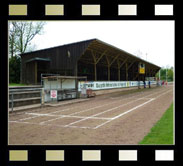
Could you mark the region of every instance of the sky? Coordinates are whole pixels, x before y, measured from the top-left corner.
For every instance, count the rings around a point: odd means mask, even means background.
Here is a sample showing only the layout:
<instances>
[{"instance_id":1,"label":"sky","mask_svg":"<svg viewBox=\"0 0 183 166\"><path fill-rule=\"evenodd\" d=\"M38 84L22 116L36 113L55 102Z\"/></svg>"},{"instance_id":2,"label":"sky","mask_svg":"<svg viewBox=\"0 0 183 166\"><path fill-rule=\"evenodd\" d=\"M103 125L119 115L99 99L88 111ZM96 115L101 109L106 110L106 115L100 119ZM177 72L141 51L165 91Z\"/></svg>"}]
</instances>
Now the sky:
<instances>
[{"instance_id":1,"label":"sky","mask_svg":"<svg viewBox=\"0 0 183 166\"><path fill-rule=\"evenodd\" d=\"M96 38L110 44L114 46L148 61L161 67L169 67L174 66L174 48L174 33L174 21L124 21L118 20L120 21L47 21L44 27L43 34L37 36L33 39L32 44L36 45L36 50L67 44L80 41L85 40Z\"/></svg>"}]
</instances>

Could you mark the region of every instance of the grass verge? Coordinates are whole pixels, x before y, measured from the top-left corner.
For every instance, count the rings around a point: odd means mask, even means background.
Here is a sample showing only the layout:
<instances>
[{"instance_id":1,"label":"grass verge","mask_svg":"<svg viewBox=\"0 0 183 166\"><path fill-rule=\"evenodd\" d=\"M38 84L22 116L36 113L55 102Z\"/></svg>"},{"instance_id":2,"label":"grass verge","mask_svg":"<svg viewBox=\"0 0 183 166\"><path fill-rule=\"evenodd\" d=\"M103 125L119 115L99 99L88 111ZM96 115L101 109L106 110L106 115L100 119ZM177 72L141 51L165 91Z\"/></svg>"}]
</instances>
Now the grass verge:
<instances>
[{"instance_id":1,"label":"grass verge","mask_svg":"<svg viewBox=\"0 0 183 166\"><path fill-rule=\"evenodd\" d=\"M26 86L26 84L22 84L14 83L10 83L9 86Z\"/></svg>"},{"instance_id":2,"label":"grass verge","mask_svg":"<svg viewBox=\"0 0 183 166\"><path fill-rule=\"evenodd\" d=\"M152 127L150 133L146 136L145 136L143 140L138 143L141 144L152 145L167 144L173 144L173 102L171 105L166 111L163 115L161 119L157 122L153 128Z\"/></svg>"}]
</instances>

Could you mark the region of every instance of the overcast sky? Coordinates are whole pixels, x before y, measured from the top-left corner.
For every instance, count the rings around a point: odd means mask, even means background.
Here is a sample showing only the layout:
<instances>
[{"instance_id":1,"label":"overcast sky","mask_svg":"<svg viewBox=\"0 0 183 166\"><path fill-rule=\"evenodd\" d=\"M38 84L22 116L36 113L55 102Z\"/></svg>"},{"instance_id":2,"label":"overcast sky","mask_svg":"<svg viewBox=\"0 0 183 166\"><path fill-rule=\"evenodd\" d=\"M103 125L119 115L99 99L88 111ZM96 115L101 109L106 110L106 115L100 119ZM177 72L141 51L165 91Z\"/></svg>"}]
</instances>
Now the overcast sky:
<instances>
[{"instance_id":1,"label":"overcast sky","mask_svg":"<svg viewBox=\"0 0 183 166\"><path fill-rule=\"evenodd\" d=\"M96 38L119 48L132 54L140 56L143 59L162 67L170 66L174 66L174 21L48 21L45 26L43 35L36 36L32 43L36 45L36 50L70 43L84 40Z\"/></svg>"}]
</instances>

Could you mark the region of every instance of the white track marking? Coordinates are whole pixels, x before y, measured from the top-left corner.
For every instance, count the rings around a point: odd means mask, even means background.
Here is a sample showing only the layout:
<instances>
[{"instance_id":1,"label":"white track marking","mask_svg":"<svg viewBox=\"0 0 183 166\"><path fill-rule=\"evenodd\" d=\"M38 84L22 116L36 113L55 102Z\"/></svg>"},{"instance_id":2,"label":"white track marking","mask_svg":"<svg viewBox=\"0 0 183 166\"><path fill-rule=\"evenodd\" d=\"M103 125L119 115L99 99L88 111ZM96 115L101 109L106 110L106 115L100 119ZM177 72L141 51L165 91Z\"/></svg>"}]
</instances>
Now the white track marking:
<instances>
[{"instance_id":1,"label":"white track marking","mask_svg":"<svg viewBox=\"0 0 183 166\"><path fill-rule=\"evenodd\" d=\"M66 127L63 125L57 125L53 124L55 125L51 124L43 124L37 123L27 122L13 121L9 121L10 123L14 123L25 124L34 125L47 126L51 126L62 127ZM71 128L76 128L89 129L93 129L93 127L89 127L81 126L82 127L78 126L68 126Z\"/></svg>"},{"instance_id":2,"label":"white track marking","mask_svg":"<svg viewBox=\"0 0 183 166\"><path fill-rule=\"evenodd\" d=\"M64 127L75 128L90 129L95 129L100 127L106 124L107 122L108 124L111 120L109 120L95 127L88 127L84 126L78 127L80 126L75 126L71 125L73 126L60 125L46 124L42 123L44 124L36 123L27 122L13 121L8 121L11 123L29 124L32 125L34 124L44 126L49 126ZM173 90L168 90L170 91L165 92L153 99L153 98L148 101L142 104L144 105L148 103L152 100L154 100L163 95ZM121 117L123 113L119 115L118 114L118 118L117 116L111 119L113 119L113 120L119 118L119 116ZM136 105L136 109L140 107L140 105L138 105L137 107ZM132 112L132 109L134 110L135 108L134 106L134 108L130 109Z\"/></svg>"},{"instance_id":3,"label":"white track marking","mask_svg":"<svg viewBox=\"0 0 183 166\"><path fill-rule=\"evenodd\" d=\"M68 115L73 115L85 112L98 108L110 105L118 102L126 100L132 98L142 95L143 94L138 94L140 95L131 96L124 99L112 102L107 104L101 105L94 107L84 110L80 111L70 114ZM155 93L157 92L155 92L149 95L146 96L150 96L154 94ZM143 98L144 98L144 97L143 96Z\"/></svg>"},{"instance_id":4,"label":"white track marking","mask_svg":"<svg viewBox=\"0 0 183 166\"><path fill-rule=\"evenodd\" d=\"M33 115L40 116L38 115L43 116L57 117L65 117L78 118L86 118L86 116L77 116L63 115L57 115L45 114L31 113L31 115ZM104 119L108 120L112 118L106 118L100 117L102 118L98 117L94 117L93 119ZM29 114L29 113L28 112L28 114Z\"/></svg>"},{"instance_id":5,"label":"white track marking","mask_svg":"<svg viewBox=\"0 0 183 166\"><path fill-rule=\"evenodd\" d=\"M65 111L72 109L74 108L66 108L68 109L58 110L50 113L52 114Z\"/></svg>"},{"instance_id":6,"label":"white track marking","mask_svg":"<svg viewBox=\"0 0 183 166\"><path fill-rule=\"evenodd\" d=\"M85 112L98 108L102 107L116 103L120 101L122 101L126 100L130 98L134 98L134 96L130 96L131 97L128 97L124 99L112 102L113 103L109 103L107 104L101 105L94 107L84 110L72 113L67 115L67 116L71 116L81 113ZM57 120L62 118L64 117L59 117L45 121L41 122L41 124L52 121ZM135 96L136 97L142 95L140 94L138 95ZM62 110L60 111L55 111L58 112L64 111ZM53 112L49 114L51 115L52 113L56 113L54 112ZM70 109L74 109L72 108L74 107L70 108ZM76 108L75 106L74 108Z\"/></svg>"},{"instance_id":7,"label":"white track marking","mask_svg":"<svg viewBox=\"0 0 183 166\"><path fill-rule=\"evenodd\" d=\"M126 100L127 99L136 97L140 95L142 94L139 94L139 95L131 96L126 98L122 100L114 101L114 102L103 105L102 105L88 109L80 111L67 115L67 116L71 116L75 115L79 113L86 112L97 108L104 107L104 106L112 104L117 102ZM60 119L64 118L64 116L59 116L58 114L57 118L55 118L41 122L39 123L41 124L49 122ZM132 103L138 100L141 100L143 98L143 99L154 94L154 93L158 93L156 92L153 93L145 96L141 98L139 98L136 100L131 101L130 103ZM36 118L41 116L43 114L39 114L39 116L37 113L37 116L28 118L20 119L20 121L31 119ZM93 118L93 116L97 116L98 114L95 114L95 115L81 119L84 120ZM98 113L101 114L105 113L106 111L104 111L102 112ZM32 114L36 115L34 113L26 113L28 114ZM58 112L60 111L56 111L54 112ZM62 109L60 112L63 111ZM125 106L127 104L126 102ZM162 92L157 92L160 93ZM112 109L113 111L113 108ZM111 112L111 109L110 110ZM108 112L108 109L107 111ZM51 116L51 113L50 114Z\"/></svg>"},{"instance_id":8,"label":"white track marking","mask_svg":"<svg viewBox=\"0 0 183 166\"><path fill-rule=\"evenodd\" d=\"M142 99L137 99L132 101L118 106L107 110L99 113L97 114L95 114L91 116L85 118L71 123L67 125L64 126L71 126L72 125L80 122L91 118L92 117L93 117L103 114L107 112L109 112L124 106L128 104L132 103L136 101L140 100ZM147 96L150 96L154 94L155 93L144 96L145 99ZM150 101L155 100L153 99L155 98L148 100ZM162 95L165 93L162 94L162 92L160 96ZM170 90L168 92L164 92L167 93L170 91ZM149 102L144 102L147 103Z\"/></svg>"},{"instance_id":9,"label":"white track marking","mask_svg":"<svg viewBox=\"0 0 183 166\"><path fill-rule=\"evenodd\" d=\"M64 118L78 118L85 119L89 117L77 116L72 116L62 115L64 116L60 116L56 118L45 121L39 123L42 124L52 121L53 121ZM101 117L102 118L98 117L92 117L89 119L93 119L104 120L109 120L112 118L107 118L103 117L105 118Z\"/></svg>"},{"instance_id":10,"label":"white track marking","mask_svg":"<svg viewBox=\"0 0 183 166\"><path fill-rule=\"evenodd\" d=\"M20 119L17 121L21 121L33 119L41 116L41 114L39 115L34 115L36 116L26 118ZM24 113L27 114L29 113Z\"/></svg>"},{"instance_id":11,"label":"white track marking","mask_svg":"<svg viewBox=\"0 0 183 166\"><path fill-rule=\"evenodd\" d=\"M150 99L150 100L135 107L129 110L114 117L110 120L99 125L94 128L95 129L96 129L112 121L113 120L114 120L126 114L135 110L140 107L144 106L145 104L149 103L154 100L155 100L161 96L166 94L170 92L171 91L173 90L170 90L168 91L164 93L163 93L155 98Z\"/></svg>"},{"instance_id":12,"label":"white track marking","mask_svg":"<svg viewBox=\"0 0 183 166\"><path fill-rule=\"evenodd\" d=\"M39 123L40 124L44 124L48 122L53 121L64 118L64 116L59 116L59 117L47 120Z\"/></svg>"},{"instance_id":13,"label":"white track marking","mask_svg":"<svg viewBox=\"0 0 183 166\"><path fill-rule=\"evenodd\" d=\"M102 114L109 111L107 110L108 111L104 111L99 113L92 116L86 117L81 119L81 120L73 122L70 124L68 124L69 126L76 123L77 122L78 122L88 119L92 119L99 114ZM74 113L72 114L66 115L62 115L59 117L57 115L57 118L55 118L45 121L41 122L41 124L56 120L64 118L64 116L66 117L67 116L67 117L70 116L70 117L76 114ZM135 100L134 100L125 104L122 105L128 105L126 104L132 103L138 100L141 100L139 99ZM85 110L83 111L78 111L81 112L85 112L89 110ZM113 107L112 110L114 109Z\"/></svg>"},{"instance_id":14,"label":"white track marking","mask_svg":"<svg viewBox=\"0 0 183 166\"><path fill-rule=\"evenodd\" d=\"M18 120L21 121L31 119L38 117L39 116L34 116L36 117L31 117L20 119ZM32 115L37 113L33 112L26 112L24 113L19 113L22 114L27 114L31 115L32 113ZM68 110L69 109L66 109L62 110L58 110L60 111L59 112ZM58 111L53 112L49 113L50 114L58 112ZM41 116L41 114L38 115Z\"/></svg>"},{"instance_id":15,"label":"white track marking","mask_svg":"<svg viewBox=\"0 0 183 166\"><path fill-rule=\"evenodd\" d=\"M20 122L23 120L32 119L40 116L53 116L51 115L51 114L56 112L60 112L71 109L76 108L78 107L73 107L71 108L70 108L62 110L55 111L50 114L50 113L48 114L34 114L35 115L36 115L35 117L31 117L22 119L20 119L21 121L8 121L11 122L17 123L34 124L41 125L54 126L65 127L82 128L86 128L95 129L96 127L98 128L97 126L93 128L94 127L82 127L74 126L70 126L70 124L66 125L58 125L48 124L44 124L47 122L45 121L44 121L45 123L41 122L42 123L36 123L24 122ZM79 116L73 116L71 115L76 113L74 113L67 115L60 115L60 118L59 116L58 118L59 115L52 115L54 116L58 116L57 117L56 119L50 119L53 121L57 119L59 119L63 117L69 117L78 118L82 118L82 120L93 119L97 119L108 120L108 121L101 124L102 125L103 125L110 122L110 121L115 119L118 118L119 115L115 116L117 117L110 118L100 117L102 118L98 117L93 117L96 116L99 114L103 114L103 112L101 112L99 113L89 117ZM153 93L140 98L134 101L133 102L137 101L137 100L146 99L150 99L150 100L146 102L151 102L149 101L154 100L153 98L148 98L146 97L151 96L158 93L160 93L162 94L155 98L155 99L167 93L172 90L170 90L164 93L161 93L165 90L164 89L160 92L153 92ZM99 107L102 107L106 105L108 105L131 98L133 98L142 95L142 93L145 93L143 92L139 92L140 94L138 95L134 94L136 95L130 96L122 100L115 101L109 104L106 104ZM83 112L89 111L87 110L89 109L82 111ZM96 106L98 107L92 108L93 109L97 108L100 106ZM34 113L28 113L26 114L32 114L33 116L33 114ZM81 112L80 110L79 112L75 112L77 113ZM74 121L72 124L75 123ZM132 109L136 108L135 107L133 108ZM120 115L122 116L121 113ZM100 127L99 124L98 126ZM137 107L139 106L135 106ZM113 107L112 109L114 109Z\"/></svg>"},{"instance_id":16,"label":"white track marking","mask_svg":"<svg viewBox=\"0 0 183 166\"><path fill-rule=\"evenodd\" d=\"M116 107L114 107L105 111L98 113L88 117L82 119L71 123L65 126L69 126L77 123L85 120L90 119L96 116L103 114L107 112L109 112L124 106L135 102L136 101L140 100L142 99L138 99L131 101L124 104L122 104Z\"/></svg>"},{"instance_id":17,"label":"white track marking","mask_svg":"<svg viewBox=\"0 0 183 166\"><path fill-rule=\"evenodd\" d=\"M53 112L50 112L50 114L52 114L66 111L71 110L77 108L79 108L79 106L74 106L76 107L73 107L61 110L57 110ZM121 100L119 100L117 101L115 101L111 103L110 104L116 103L117 102ZM97 105L96 107L92 107L91 109L99 108L98 107ZM126 99L122 99L124 100L129 99L127 98L132 98L130 97L132 96L126 98ZM119 96L121 97L117 97L117 98L121 98L124 96ZM90 109L87 109L87 111L90 111ZM145 93L143 92L138 92L141 93ZM136 96L142 95L140 94ZM29 113L33 113L35 112L31 112ZM76 113L75 111L74 115ZM105 104L108 105L109 105L109 104ZM108 98L107 96L106 98ZM101 106L100 104L99 106ZM129 95L130 95L130 94L129 93ZM104 105L103 104L103 106L104 106ZM80 112L79 111L79 113L80 113Z\"/></svg>"},{"instance_id":18,"label":"white track marking","mask_svg":"<svg viewBox=\"0 0 183 166\"><path fill-rule=\"evenodd\" d=\"M117 116L116 116L110 120L99 125L94 128L95 129L96 129L112 121L113 120L118 118L130 112L131 112L136 109L143 106L148 103L156 99L150 99L150 100L144 103L132 108L132 109L129 110L125 112L120 114Z\"/></svg>"},{"instance_id":19,"label":"white track marking","mask_svg":"<svg viewBox=\"0 0 183 166\"><path fill-rule=\"evenodd\" d=\"M41 122L40 123L40 124L44 124L48 122L60 119L64 118L64 116L57 116L57 118L55 118Z\"/></svg>"},{"instance_id":20,"label":"white track marking","mask_svg":"<svg viewBox=\"0 0 183 166\"><path fill-rule=\"evenodd\" d=\"M150 100L151 99L155 99L153 98L143 97L138 99L146 99Z\"/></svg>"},{"instance_id":21,"label":"white track marking","mask_svg":"<svg viewBox=\"0 0 183 166\"><path fill-rule=\"evenodd\" d=\"M92 110L98 108L109 105L116 103L120 101L126 100L130 98L136 97L142 95L142 93L146 93L144 92L138 92L136 92L141 94L139 94L134 96L133 94L133 96L129 96L124 99L115 101L107 104L101 105L94 107L81 111L76 112L71 115L73 115L83 112ZM63 110L59 110L52 112L50 112L50 114L57 113L69 110L74 109L80 107L78 106L74 106L76 107L68 108ZM119 96L121 97L116 97L118 98L122 98L125 96ZM129 95L131 95L130 93Z\"/></svg>"},{"instance_id":22,"label":"white track marking","mask_svg":"<svg viewBox=\"0 0 183 166\"><path fill-rule=\"evenodd\" d=\"M125 98L126 99L116 101L102 105L101 105L94 107L84 110L72 113L73 114L68 114L70 115L74 115L85 112L93 110L99 108L113 104L118 102L126 100L132 97L129 97Z\"/></svg>"}]
</instances>

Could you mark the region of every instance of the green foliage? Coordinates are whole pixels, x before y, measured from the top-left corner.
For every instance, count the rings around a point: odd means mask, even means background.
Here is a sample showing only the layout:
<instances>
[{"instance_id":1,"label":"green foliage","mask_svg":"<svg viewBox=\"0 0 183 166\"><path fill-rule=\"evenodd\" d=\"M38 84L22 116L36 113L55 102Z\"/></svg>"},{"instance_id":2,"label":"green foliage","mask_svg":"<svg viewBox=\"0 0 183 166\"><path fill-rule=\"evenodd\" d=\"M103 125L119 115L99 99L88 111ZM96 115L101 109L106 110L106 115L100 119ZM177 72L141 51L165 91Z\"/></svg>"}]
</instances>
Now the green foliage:
<instances>
[{"instance_id":1,"label":"green foliage","mask_svg":"<svg viewBox=\"0 0 183 166\"><path fill-rule=\"evenodd\" d=\"M19 83L20 81L20 72L21 58L18 56L11 56L13 57L9 58L9 83Z\"/></svg>"},{"instance_id":2,"label":"green foliage","mask_svg":"<svg viewBox=\"0 0 183 166\"><path fill-rule=\"evenodd\" d=\"M173 67L169 67L171 68L161 68L160 72L160 76L161 80L166 80L166 72L167 74L167 81L173 81L174 77L173 79L174 72L173 74L174 70L173 72ZM159 71L156 75L156 77L160 78L159 77Z\"/></svg>"},{"instance_id":3,"label":"green foliage","mask_svg":"<svg viewBox=\"0 0 183 166\"><path fill-rule=\"evenodd\" d=\"M20 72L21 58L17 55L24 53L28 51L33 51L36 45L31 43L35 36L38 35L42 34L44 25L45 25L45 22L39 21L40 22L34 21L35 22L29 21L12 21L10 22L9 23L9 66L9 82L12 83L20 83Z\"/></svg>"},{"instance_id":4,"label":"green foliage","mask_svg":"<svg viewBox=\"0 0 183 166\"><path fill-rule=\"evenodd\" d=\"M44 25L45 25L45 22L39 21L40 22L24 21L11 21L9 27L9 47L10 51L9 52L11 56L13 56L17 54L21 54L24 53L32 47L34 47L31 42L34 38L37 34L38 35L42 34Z\"/></svg>"},{"instance_id":5,"label":"green foliage","mask_svg":"<svg viewBox=\"0 0 183 166\"><path fill-rule=\"evenodd\" d=\"M167 71L167 75L169 80L173 81L173 68L172 68Z\"/></svg>"},{"instance_id":6,"label":"green foliage","mask_svg":"<svg viewBox=\"0 0 183 166\"><path fill-rule=\"evenodd\" d=\"M171 105L167 111L166 111L162 117L155 125L151 130L149 134L146 136L144 138L139 144L149 144L153 145L162 144L173 144L173 104L171 104Z\"/></svg>"}]
</instances>

